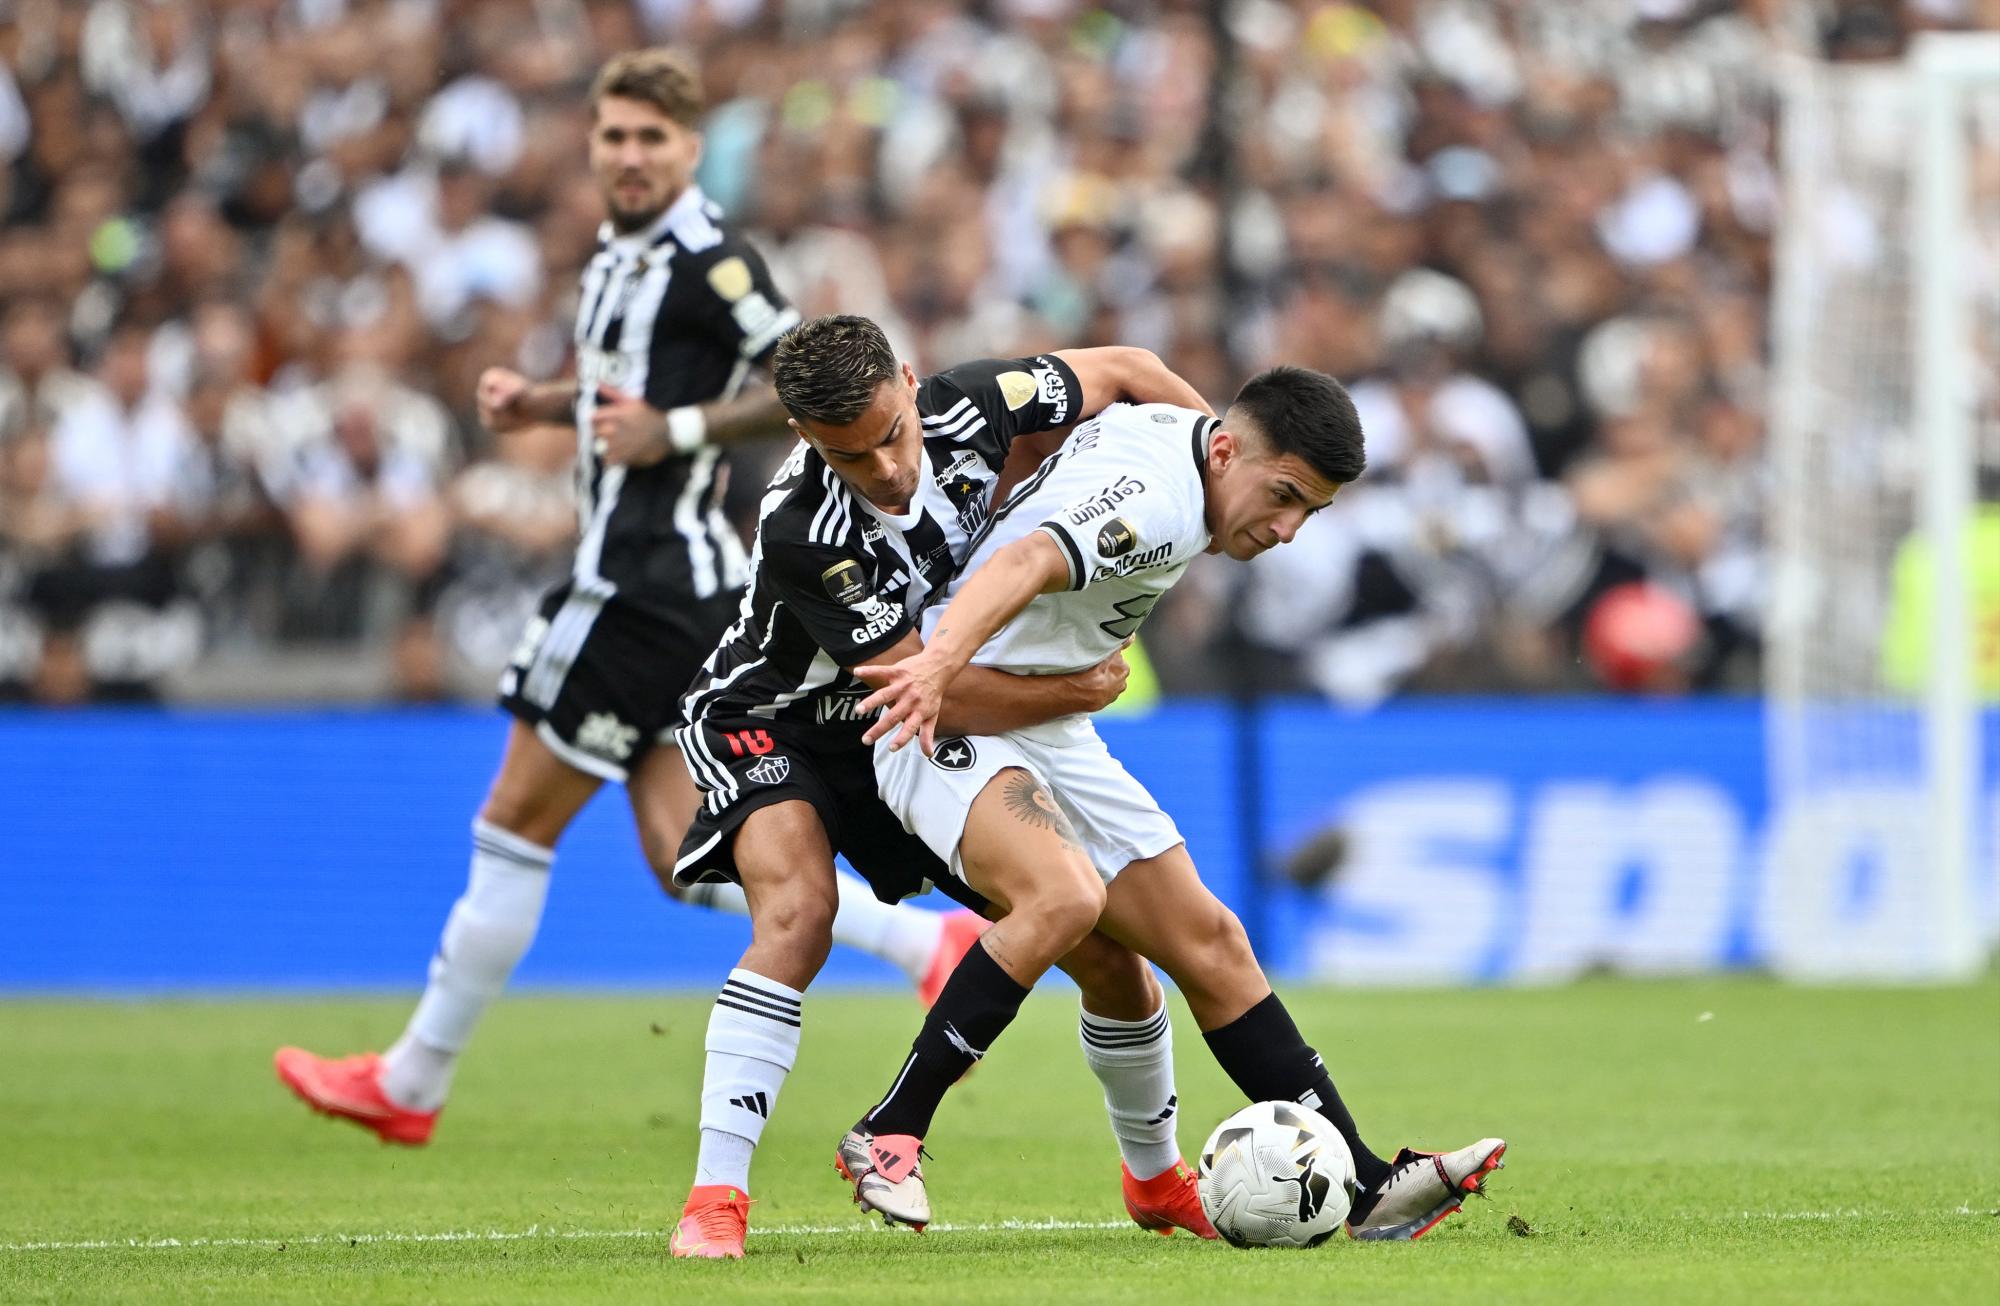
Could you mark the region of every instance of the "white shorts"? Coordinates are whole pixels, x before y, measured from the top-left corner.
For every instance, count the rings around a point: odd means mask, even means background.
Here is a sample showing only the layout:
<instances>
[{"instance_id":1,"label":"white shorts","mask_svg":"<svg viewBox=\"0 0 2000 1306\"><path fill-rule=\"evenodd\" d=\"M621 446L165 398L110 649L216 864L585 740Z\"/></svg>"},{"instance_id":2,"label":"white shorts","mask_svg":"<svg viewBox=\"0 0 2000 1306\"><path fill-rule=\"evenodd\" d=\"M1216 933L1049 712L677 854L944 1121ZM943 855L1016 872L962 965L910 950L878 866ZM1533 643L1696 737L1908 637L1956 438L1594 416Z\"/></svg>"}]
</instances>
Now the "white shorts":
<instances>
[{"instance_id":1,"label":"white shorts","mask_svg":"<svg viewBox=\"0 0 2000 1306\"><path fill-rule=\"evenodd\" d=\"M1148 792L1110 752L1087 720L993 736L940 738L931 758L915 743L892 753L884 740L875 745L876 783L883 799L910 832L918 836L961 880L965 875L958 849L972 802L999 771L1010 766L1023 768L1043 782L1074 826L1088 855L1107 884L1130 862L1157 856L1184 842L1179 830Z\"/></svg>"}]
</instances>

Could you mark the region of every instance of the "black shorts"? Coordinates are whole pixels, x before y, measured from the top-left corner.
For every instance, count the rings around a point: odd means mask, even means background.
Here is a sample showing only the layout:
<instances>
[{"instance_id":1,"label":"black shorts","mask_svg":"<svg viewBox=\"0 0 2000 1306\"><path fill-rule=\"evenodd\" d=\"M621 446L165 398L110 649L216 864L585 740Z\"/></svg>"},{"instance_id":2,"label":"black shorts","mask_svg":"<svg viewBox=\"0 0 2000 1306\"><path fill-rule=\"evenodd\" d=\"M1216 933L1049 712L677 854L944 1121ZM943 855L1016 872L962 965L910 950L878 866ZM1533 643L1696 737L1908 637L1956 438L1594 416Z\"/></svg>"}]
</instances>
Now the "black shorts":
<instances>
[{"instance_id":1,"label":"black shorts","mask_svg":"<svg viewBox=\"0 0 2000 1306\"><path fill-rule=\"evenodd\" d=\"M870 748L859 743L859 734L819 732L808 727L754 718L706 718L683 729L683 754L704 796L681 846L674 878L682 887L703 881L741 882L732 851L736 831L751 813L784 800L804 800L814 807L831 844L884 902L896 902L933 886L975 912L985 909L986 900L959 880L918 837L908 831L877 794Z\"/></svg>"},{"instance_id":2,"label":"black shorts","mask_svg":"<svg viewBox=\"0 0 2000 1306\"><path fill-rule=\"evenodd\" d=\"M527 625L498 687L501 706L534 729L545 745L569 766L607 780L624 782L630 769L656 744L673 744L672 733L682 723L681 704L685 691L736 616L741 593L732 590L709 600L689 599L686 607L670 616L636 608L615 598L600 599L563 584L546 595L538 616Z\"/></svg>"}]
</instances>

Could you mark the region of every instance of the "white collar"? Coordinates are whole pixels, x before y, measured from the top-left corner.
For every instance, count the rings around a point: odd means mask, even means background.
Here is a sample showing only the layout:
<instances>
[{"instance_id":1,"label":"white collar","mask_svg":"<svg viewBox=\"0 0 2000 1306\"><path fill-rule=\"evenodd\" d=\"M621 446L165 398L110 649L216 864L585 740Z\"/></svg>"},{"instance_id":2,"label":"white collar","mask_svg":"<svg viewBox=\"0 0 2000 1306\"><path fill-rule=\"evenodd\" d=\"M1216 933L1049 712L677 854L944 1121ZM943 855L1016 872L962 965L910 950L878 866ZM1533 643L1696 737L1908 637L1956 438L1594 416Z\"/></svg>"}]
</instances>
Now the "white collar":
<instances>
[{"instance_id":1,"label":"white collar","mask_svg":"<svg viewBox=\"0 0 2000 1306\"><path fill-rule=\"evenodd\" d=\"M619 234L608 219L600 225L599 237L612 251L622 254L639 254L658 244L665 235L677 227L706 203L706 198L699 186L691 181L670 206L648 226L635 232Z\"/></svg>"}]
</instances>

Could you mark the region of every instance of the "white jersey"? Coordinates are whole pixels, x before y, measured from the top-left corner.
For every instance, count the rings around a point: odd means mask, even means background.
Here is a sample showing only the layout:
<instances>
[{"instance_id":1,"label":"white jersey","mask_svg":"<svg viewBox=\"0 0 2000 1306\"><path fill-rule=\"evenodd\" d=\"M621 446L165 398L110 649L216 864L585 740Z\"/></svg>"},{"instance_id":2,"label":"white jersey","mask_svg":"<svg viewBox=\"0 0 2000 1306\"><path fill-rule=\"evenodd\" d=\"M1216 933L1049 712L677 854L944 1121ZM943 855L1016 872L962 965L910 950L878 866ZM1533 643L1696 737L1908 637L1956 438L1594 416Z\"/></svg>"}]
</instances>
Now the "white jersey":
<instances>
[{"instance_id":1,"label":"white jersey","mask_svg":"<svg viewBox=\"0 0 2000 1306\"><path fill-rule=\"evenodd\" d=\"M1083 425L997 511L948 591L925 615L924 634L928 639L948 602L974 572L1004 546L1039 530L1051 536L1070 563L1069 589L1038 596L974 655L973 663L1019 674L1048 674L1083 670L1104 659L1132 637L1156 602L1209 545L1202 474L1209 437L1218 421L1198 411L1162 404L1114 404Z\"/></svg>"}]
</instances>

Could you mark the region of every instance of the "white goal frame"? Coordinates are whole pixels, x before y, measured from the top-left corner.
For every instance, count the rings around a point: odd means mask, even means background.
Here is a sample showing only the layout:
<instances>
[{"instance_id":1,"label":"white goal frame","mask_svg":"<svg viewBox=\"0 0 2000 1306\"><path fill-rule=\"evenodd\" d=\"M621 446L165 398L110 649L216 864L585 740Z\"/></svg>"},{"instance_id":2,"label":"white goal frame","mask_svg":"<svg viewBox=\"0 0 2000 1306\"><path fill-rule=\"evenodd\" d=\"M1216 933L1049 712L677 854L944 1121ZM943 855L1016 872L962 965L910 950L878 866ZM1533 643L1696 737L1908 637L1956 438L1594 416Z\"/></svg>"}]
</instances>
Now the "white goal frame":
<instances>
[{"instance_id":1,"label":"white goal frame","mask_svg":"<svg viewBox=\"0 0 2000 1306\"><path fill-rule=\"evenodd\" d=\"M1970 582L1960 544L1975 507L1974 302L1963 281L1970 226L1981 219L1968 204L1964 109L1970 96L2000 87L2000 33L1927 34L1915 40L1901 65L1829 64L1797 59L1785 69L1782 150L1787 221L1780 231L1774 296L1772 582L1767 667L1767 755L1774 826L1783 820L1782 805L1814 790L1815 726L1851 718L1863 732L1872 709L1882 721L1900 710L1890 702L1819 701L1808 663L1821 642L1841 638L1842 626L1830 620L1838 600L1812 544L1814 440L1830 438L1810 427L1823 416L1814 404L1815 265L1805 215L1825 190L1826 149L1817 112L1833 79L1902 77L1914 102L1906 230L1884 233L1907 253L1911 355L1909 376L1916 527L1928 542L1934 581L1928 636L1930 661L1916 720L1920 793L1894 826L1921 846L1921 873L1901 888L1922 898L1911 906L1912 935L1883 951L1772 958L1780 972L1824 978L1949 979L1975 975L1986 962L1989 941L1972 893L1978 847L1980 712L1972 659ZM1812 842L1773 839L1765 875L1785 877L1788 857Z\"/></svg>"}]
</instances>

